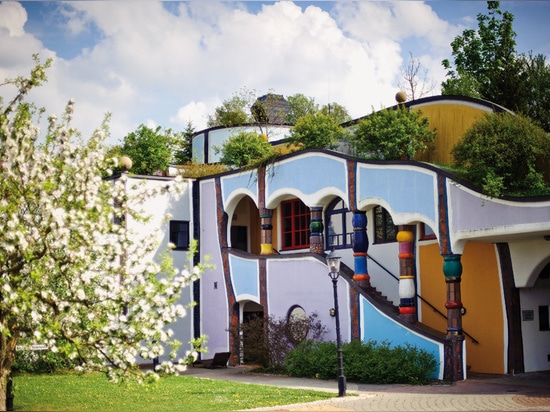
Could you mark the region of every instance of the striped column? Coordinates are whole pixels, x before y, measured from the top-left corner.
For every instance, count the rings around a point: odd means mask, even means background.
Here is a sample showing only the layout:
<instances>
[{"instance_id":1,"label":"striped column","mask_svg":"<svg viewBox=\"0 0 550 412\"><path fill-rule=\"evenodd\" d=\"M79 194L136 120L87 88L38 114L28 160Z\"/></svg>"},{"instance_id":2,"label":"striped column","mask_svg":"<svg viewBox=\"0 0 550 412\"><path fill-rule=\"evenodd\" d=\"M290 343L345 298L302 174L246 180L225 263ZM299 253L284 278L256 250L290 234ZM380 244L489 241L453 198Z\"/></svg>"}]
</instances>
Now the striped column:
<instances>
[{"instance_id":1,"label":"striped column","mask_svg":"<svg viewBox=\"0 0 550 412\"><path fill-rule=\"evenodd\" d=\"M325 250L324 239L324 227L322 217L323 207L310 207L310 250L312 253L323 254Z\"/></svg>"},{"instance_id":2,"label":"striped column","mask_svg":"<svg viewBox=\"0 0 550 412\"><path fill-rule=\"evenodd\" d=\"M354 274L353 279L360 287L365 288L370 287L370 276L367 269L367 253L369 245L368 237L366 229L367 221L366 212L362 211L354 211L352 216L353 234L352 245L354 260Z\"/></svg>"},{"instance_id":3,"label":"striped column","mask_svg":"<svg viewBox=\"0 0 550 412\"><path fill-rule=\"evenodd\" d=\"M411 323L416 323L418 319L417 313L416 302L415 275L414 242L414 226L410 225L400 225L397 235L397 240L399 243L399 254L398 254L400 266L399 289L399 295L400 299L399 312L401 318Z\"/></svg>"},{"instance_id":4,"label":"striped column","mask_svg":"<svg viewBox=\"0 0 550 412\"><path fill-rule=\"evenodd\" d=\"M261 231L260 236L261 248L260 254L265 255L273 254L272 235L272 216L273 210L271 209L262 208L260 212L260 217Z\"/></svg>"},{"instance_id":5,"label":"striped column","mask_svg":"<svg viewBox=\"0 0 550 412\"><path fill-rule=\"evenodd\" d=\"M447 288L447 300L445 304L447 311L448 322L447 327L447 334L457 335L462 334L462 313L461 290L460 286L462 270L461 255L448 255L444 257L444 265L443 269Z\"/></svg>"},{"instance_id":6,"label":"striped column","mask_svg":"<svg viewBox=\"0 0 550 412\"><path fill-rule=\"evenodd\" d=\"M462 326L462 311L463 305L461 301L461 290L460 285L462 272L461 255L444 255L444 264L443 268L447 289L447 294L445 306L447 310L447 321L445 367L445 380L456 381L464 379L463 354L463 344L464 338Z\"/></svg>"}]
</instances>

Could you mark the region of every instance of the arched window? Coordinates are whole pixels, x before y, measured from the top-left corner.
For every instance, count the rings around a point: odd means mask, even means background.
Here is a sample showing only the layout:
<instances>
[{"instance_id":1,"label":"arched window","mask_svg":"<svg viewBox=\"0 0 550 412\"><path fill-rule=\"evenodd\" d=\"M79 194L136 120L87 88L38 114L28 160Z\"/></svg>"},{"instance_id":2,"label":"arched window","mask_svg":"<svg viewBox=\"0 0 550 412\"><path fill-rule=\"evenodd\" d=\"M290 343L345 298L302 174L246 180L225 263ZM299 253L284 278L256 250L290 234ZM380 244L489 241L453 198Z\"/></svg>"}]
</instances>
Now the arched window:
<instances>
[{"instance_id":1,"label":"arched window","mask_svg":"<svg viewBox=\"0 0 550 412\"><path fill-rule=\"evenodd\" d=\"M376 206L374 209L375 243L385 243L396 242L397 228L394 224L390 214L387 211L387 210L380 206Z\"/></svg>"},{"instance_id":2,"label":"arched window","mask_svg":"<svg viewBox=\"0 0 550 412\"><path fill-rule=\"evenodd\" d=\"M352 214L345 205L343 199L337 198L330 203L327 208L325 214L325 229L326 249L330 249L333 247L336 249L348 248L352 247L352 238L353 228L351 220L352 220Z\"/></svg>"},{"instance_id":3,"label":"arched window","mask_svg":"<svg viewBox=\"0 0 550 412\"><path fill-rule=\"evenodd\" d=\"M305 311L301 306L296 305L291 307L288 313L287 320L287 328L288 336L290 340L296 343L302 342L307 336L309 327L307 315Z\"/></svg>"}]
</instances>

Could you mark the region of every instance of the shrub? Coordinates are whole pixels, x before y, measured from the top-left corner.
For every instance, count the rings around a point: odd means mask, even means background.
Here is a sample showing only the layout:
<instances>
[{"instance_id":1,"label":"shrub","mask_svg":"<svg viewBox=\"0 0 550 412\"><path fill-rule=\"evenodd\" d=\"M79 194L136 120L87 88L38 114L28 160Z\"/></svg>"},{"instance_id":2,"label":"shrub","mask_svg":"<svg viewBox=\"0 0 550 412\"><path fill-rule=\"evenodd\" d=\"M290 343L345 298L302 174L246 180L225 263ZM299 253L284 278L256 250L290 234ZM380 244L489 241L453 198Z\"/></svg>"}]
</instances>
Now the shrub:
<instances>
[{"instance_id":1,"label":"shrub","mask_svg":"<svg viewBox=\"0 0 550 412\"><path fill-rule=\"evenodd\" d=\"M53 352L49 350L17 350L15 361L12 367L12 372L31 373L52 373L61 370L65 370L74 369L78 364L78 361L69 359L64 353L58 352Z\"/></svg>"},{"instance_id":2,"label":"shrub","mask_svg":"<svg viewBox=\"0 0 550 412\"><path fill-rule=\"evenodd\" d=\"M400 383L405 384L424 384L430 381L436 370L436 361L434 356L422 349L409 345L391 347L389 342L385 341L379 344L375 341L363 342L356 340L344 344L342 348L344 365L344 370L347 380L359 383L380 384ZM302 343L287 355L285 366L288 374L292 376L315 377L322 379L336 379L338 374L337 355L336 343L330 342L317 342L307 341Z\"/></svg>"},{"instance_id":3,"label":"shrub","mask_svg":"<svg viewBox=\"0 0 550 412\"><path fill-rule=\"evenodd\" d=\"M550 193L548 186L544 182L543 171L540 166L544 164L544 159L550 155L550 140L547 134L526 117L507 113L496 113L487 115L475 123L455 146L451 152L454 158L454 166L461 169L465 177L482 189L484 193L490 196L498 197L504 194L521 195L542 195Z\"/></svg>"},{"instance_id":4,"label":"shrub","mask_svg":"<svg viewBox=\"0 0 550 412\"><path fill-rule=\"evenodd\" d=\"M270 143L263 137L253 132L240 132L232 137L223 144L221 148L215 148L216 151L221 151L222 155L220 159L221 163L232 168L241 168L247 166L252 166L267 161L275 156L274 150Z\"/></svg>"},{"instance_id":5,"label":"shrub","mask_svg":"<svg viewBox=\"0 0 550 412\"><path fill-rule=\"evenodd\" d=\"M297 119L288 139L288 145L298 147L302 150L309 149L331 149L337 146L340 140L344 138L346 134L344 129L338 123L334 118L329 115L318 112L305 115Z\"/></svg>"},{"instance_id":6,"label":"shrub","mask_svg":"<svg viewBox=\"0 0 550 412\"><path fill-rule=\"evenodd\" d=\"M375 112L358 122L357 127L351 138L351 143L357 155L368 159L383 160L401 160L412 159L417 153L427 150L430 144L435 140L436 132L430 129L428 119L422 116L421 110L410 110L401 105L396 109L385 109Z\"/></svg>"},{"instance_id":7,"label":"shrub","mask_svg":"<svg viewBox=\"0 0 550 412\"><path fill-rule=\"evenodd\" d=\"M260 317L253 318L247 322L243 323L238 327L230 329L230 332L236 340L240 342L243 351L245 363L252 363L260 365L264 370L283 370L286 358L288 353L299 344L294 337L298 335L314 340L319 339L322 335L326 333L326 328L319 322L317 313L311 313L308 318L287 320L283 318L275 318L271 316L266 318Z\"/></svg>"}]
</instances>

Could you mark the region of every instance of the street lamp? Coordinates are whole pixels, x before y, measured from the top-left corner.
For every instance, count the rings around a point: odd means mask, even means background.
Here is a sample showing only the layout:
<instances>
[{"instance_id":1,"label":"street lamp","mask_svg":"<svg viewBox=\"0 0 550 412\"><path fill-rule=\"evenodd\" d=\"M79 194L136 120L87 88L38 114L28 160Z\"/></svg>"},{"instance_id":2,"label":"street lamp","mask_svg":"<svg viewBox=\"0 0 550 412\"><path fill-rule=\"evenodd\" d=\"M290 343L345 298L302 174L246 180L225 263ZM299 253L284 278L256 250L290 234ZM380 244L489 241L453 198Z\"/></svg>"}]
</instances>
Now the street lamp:
<instances>
[{"instance_id":1,"label":"street lamp","mask_svg":"<svg viewBox=\"0 0 550 412\"><path fill-rule=\"evenodd\" d=\"M329 275L333 283L334 299L334 309L336 324L337 350L338 352L338 396L342 397L346 395L346 379L344 375L342 350L340 332L339 311L337 289L337 284L340 273L340 265L341 257L336 254L333 249L326 257L327 264L330 270Z\"/></svg>"}]
</instances>

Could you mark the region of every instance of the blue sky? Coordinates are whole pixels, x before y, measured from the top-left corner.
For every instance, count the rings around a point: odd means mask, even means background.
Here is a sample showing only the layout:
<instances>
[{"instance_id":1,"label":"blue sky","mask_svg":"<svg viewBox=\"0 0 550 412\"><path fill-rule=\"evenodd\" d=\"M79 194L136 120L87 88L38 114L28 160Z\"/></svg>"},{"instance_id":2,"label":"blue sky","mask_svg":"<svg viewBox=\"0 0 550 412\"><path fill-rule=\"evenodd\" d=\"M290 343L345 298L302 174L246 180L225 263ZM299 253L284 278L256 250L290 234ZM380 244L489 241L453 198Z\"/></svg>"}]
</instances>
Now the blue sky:
<instances>
[{"instance_id":1,"label":"blue sky","mask_svg":"<svg viewBox=\"0 0 550 412\"><path fill-rule=\"evenodd\" d=\"M183 130L190 121L198 130L205 127L207 118L222 101L245 89L258 95L273 92L285 95L300 93L313 97L319 105L335 101L345 106L353 117L359 117L383 106L391 105L402 81L401 73L411 54L419 60L436 87L430 94L437 94L445 74L441 64L442 59L451 57L450 42L466 28L477 28L476 14L486 12L486 1L369 1L265 2L249 1L235 2L208 0L183 2L131 1L84 1L62 2L34 1L0 2L0 79L28 73L32 65L32 53L55 58L47 84L33 93L32 98L38 105L46 107L48 114L60 114L70 97L76 100L75 125L85 137L100 125L105 113L111 113L111 142L116 143L141 124ZM548 19L550 15L550 1L502 1L501 8L515 15L514 27L517 34L517 51L550 54ZM0 95L8 98L14 91L2 86Z\"/></svg>"}]
</instances>

